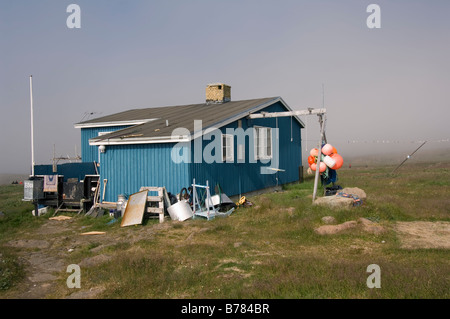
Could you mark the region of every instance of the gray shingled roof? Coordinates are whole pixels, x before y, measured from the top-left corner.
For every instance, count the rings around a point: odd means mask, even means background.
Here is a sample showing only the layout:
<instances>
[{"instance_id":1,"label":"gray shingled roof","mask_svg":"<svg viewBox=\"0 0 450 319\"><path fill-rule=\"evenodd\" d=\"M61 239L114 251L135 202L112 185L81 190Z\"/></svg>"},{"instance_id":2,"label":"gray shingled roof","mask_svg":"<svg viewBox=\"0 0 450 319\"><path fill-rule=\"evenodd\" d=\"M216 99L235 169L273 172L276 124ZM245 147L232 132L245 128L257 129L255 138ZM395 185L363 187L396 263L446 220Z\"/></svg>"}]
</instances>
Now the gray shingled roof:
<instances>
[{"instance_id":1,"label":"gray shingled roof","mask_svg":"<svg viewBox=\"0 0 450 319\"><path fill-rule=\"evenodd\" d=\"M133 121L153 119L153 120L127 128L107 134L91 140L93 142L104 142L113 140L120 141L129 140L160 139L166 137L170 137L175 128L186 128L191 134L194 133L194 120L202 120L202 128L215 127L219 128L231 121L244 117L253 112L277 102L280 101L288 107L280 97L272 97L268 98L225 102L227 103L209 104L205 103L188 105L138 109L134 109L78 123L75 126L104 123ZM304 124L297 118L303 128Z\"/></svg>"}]
</instances>

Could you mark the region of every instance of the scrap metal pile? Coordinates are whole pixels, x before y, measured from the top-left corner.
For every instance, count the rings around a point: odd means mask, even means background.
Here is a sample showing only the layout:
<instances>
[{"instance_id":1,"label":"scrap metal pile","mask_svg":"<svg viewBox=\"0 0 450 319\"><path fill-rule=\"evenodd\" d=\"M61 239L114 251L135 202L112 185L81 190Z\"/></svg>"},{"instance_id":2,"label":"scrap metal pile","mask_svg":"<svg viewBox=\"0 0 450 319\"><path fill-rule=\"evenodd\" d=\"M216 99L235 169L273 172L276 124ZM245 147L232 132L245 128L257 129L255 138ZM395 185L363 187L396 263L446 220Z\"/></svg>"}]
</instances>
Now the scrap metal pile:
<instances>
[{"instance_id":1,"label":"scrap metal pile","mask_svg":"<svg viewBox=\"0 0 450 319\"><path fill-rule=\"evenodd\" d=\"M216 194L211 197L210 187L208 181L203 185L196 184L194 179L193 183L190 187L182 189L178 195L171 194L163 187L141 187L140 191L131 195L128 200L117 207L117 210L122 209L118 216L122 216L121 227L139 224L143 223L144 214L155 214L159 217L160 223L164 222L166 211L171 219L177 221L184 221L188 219L202 218L209 220L219 217L225 217L230 215L238 206L248 202L245 198L236 204L222 191L219 185L216 186ZM155 191L158 195L148 195Z\"/></svg>"}]
</instances>

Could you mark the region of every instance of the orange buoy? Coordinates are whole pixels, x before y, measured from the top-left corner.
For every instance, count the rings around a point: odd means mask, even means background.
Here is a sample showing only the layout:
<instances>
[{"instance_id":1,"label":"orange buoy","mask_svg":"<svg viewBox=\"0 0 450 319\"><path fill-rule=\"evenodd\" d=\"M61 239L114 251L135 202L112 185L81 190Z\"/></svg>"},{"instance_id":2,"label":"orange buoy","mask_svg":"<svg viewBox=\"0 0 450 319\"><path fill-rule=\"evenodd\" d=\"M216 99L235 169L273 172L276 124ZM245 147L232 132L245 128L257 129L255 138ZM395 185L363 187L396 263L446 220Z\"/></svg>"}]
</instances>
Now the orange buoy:
<instances>
[{"instance_id":1,"label":"orange buoy","mask_svg":"<svg viewBox=\"0 0 450 319\"><path fill-rule=\"evenodd\" d=\"M318 152L319 152L317 148L313 148L312 150L311 148L310 154L311 156L316 157L318 156Z\"/></svg>"},{"instance_id":2,"label":"orange buoy","mask_svg":"<svg viewBox=\"0 0 450 319\"><path fill-rule=\"evenodd\" d=\"M342 156L336 153L335 153L331 155L331 158L335 160L336 164L334 165L333 169L336 170L342 167L342 166L344 162Z\"/></svg>"},{"instance_id":3,"label":"orange buoy","mask_svg":"<svg viewBox=\"0 0 450 319\"><path fill-rule=\"evenodd\" d=\"M319 172L322 173L326 170L327 166L324 162L320 162Z\"/></svg>"},{"instance_id":4,"label":"orange buoy","mask_svg":"<svg viewBox=\"0 0 450 319\"><path fill-rule=\"evenodd\" d=\"M316 162L316 158L313 156L309 156L308 159L308 164L311 164Z\"/></svg>"},{"instance_id":5,"label":"orange buoy","mask_svg":"<svg viewBox=\"0 0 450 319\"><path fill-rule=\"evenodd\" d=\"M312 163L311 165L310 163L310 167L312 171L315 171L316 169L317 164L316 163Z\"/></svg>"},{"instance_id":6,"label":"orange buoy","mask_svg":"<svg viewBox=\"0 0 450 319\"><path fill-rule=\"evenodd\" d=\"M338 153L336 148L334 147L333 146L332 154L337 154Z\"/></svg>"},{"instance_id":7,"label":"orange buoy","mask_svg":"<svg viewBox=\"0 0 450 319\"><path fill-rule=\"evenodd\" d=\"M329 144L325 144L322 148L322 152L324 155L328 155L332 154L333 150L333 146Z\"/></svg>"}]
</instances>

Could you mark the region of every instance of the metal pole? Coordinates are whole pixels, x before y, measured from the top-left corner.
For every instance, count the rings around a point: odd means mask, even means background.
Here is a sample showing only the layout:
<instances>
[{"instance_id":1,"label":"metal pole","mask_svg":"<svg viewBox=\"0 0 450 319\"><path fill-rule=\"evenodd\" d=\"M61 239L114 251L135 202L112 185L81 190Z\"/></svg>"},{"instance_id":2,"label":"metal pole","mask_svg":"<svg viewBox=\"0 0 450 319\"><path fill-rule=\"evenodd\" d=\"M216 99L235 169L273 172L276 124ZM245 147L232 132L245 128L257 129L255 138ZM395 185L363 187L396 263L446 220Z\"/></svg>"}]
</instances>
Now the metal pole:
<instances>
[{"instance_id":1,"label":"metal pole","mask_svg":"<svg viewBox=\"0 0 450 319\"><path fill-rule=\"evenodd\" d=\"M195 216L196 210L196 190L195 183L195 179L194 177L192 186L193 188L192 192L193 196L193 213Z\"/></svg>"},{"instance_id":2,"label":"metal pole","mask_svg":"<svg viewBox=\"0 0 450 319\"><path fill-rule=\"evenodd\" d=\"M33 103L32 84L32 75L30 75L30 99L31 119L31 156L32 174L30 175L34 176L34 168L35 164L34 153L34 126L33 107Z\"/></svg>"},{"instance_id":3,"label":"metal pole","mask_svg":"<svg viewBox=\"0 0 450 319\"><path fill-rule=\"evenodd\" d=\"M428 141L426 141L422 143L414 152L407 156L405 160L398 165L391 173L392 174L400 167L415 153Z\"/></svg>"},{"instance_id":4,"label":"metal pole","mask_svg":"<svg viewBox=\"0 0 450 319\"><path fill-rule=\"evenodd\" d=\"M321 128L319 144L318 149L318 154L316 168L314 185L313 198L313 202L315 201L317 190L320 167L321 157L322 152L321 151L323 138L324 132L324 125L323 116L321 115L319 115L319 120Z\"/></svg>"},{"instance_id":5,"label":"metal pole","mask_svg":"<svg viewBox=\"0 0 450 319\"><path fill-rule=\"evenodd\" d=\"M325 104L324 103L325 96L324 98L324 85L322 82L322 107L323 109Z\"/></svg>"},{"instance_id":6,"label":"metal pole","mask_svg":"<svg viewBox=\"0 0 450 319\"><path fill-rule=\"evenodd\" d=\"M207 179L206 184L206 197L207 213L207 219L209 220L210 211L209 210L209 183Z\"/></svg>"}]
</instances>

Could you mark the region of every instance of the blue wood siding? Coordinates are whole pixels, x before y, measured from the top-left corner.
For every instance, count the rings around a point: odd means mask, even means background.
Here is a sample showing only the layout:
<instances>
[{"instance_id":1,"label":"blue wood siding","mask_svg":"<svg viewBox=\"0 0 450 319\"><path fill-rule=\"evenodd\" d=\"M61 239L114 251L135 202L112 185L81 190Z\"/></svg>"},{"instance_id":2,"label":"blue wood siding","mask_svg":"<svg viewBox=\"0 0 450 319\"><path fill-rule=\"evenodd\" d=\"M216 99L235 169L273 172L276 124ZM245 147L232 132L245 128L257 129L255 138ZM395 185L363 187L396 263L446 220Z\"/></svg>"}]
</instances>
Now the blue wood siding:
<instances>
[{"instance_id":1,"label":"blue wood siding","mask_svg":"<svg viewBox=\"0 0 450 319\"><path fill-rule=\"evenodd\" d=\"M110 145L106 146L106 151L100 155L101 193L103 195L103 180L107 178L107 183L105 193L105 201L116 202L119 194L130 195L139 191L140 187L145 186L151 186L166 187L167 191L175 194L179 193L182 187L187 187L193 182L189 182L188 164L184 163L175 163L171 158L172 147L176 144L170 143L162 143L160 144L120 145Z\"/></svg>"},{"instance_id":2,"label":"blue wood siding","mask_svg":"<svg viewBox=\"0 0 450 319\"><path fill-rule=\"evenodd\" d=\"M269 174L261 174L261 166L271 166L273 161L265 164L260 161L252 163L249 158L252 153L248 147L254 143L247 137L245 143L245 163L237 163L238 147L237 140L234 136L234 163L194 163L194 141L190 143L191 151L191 163L175 163L172 159L172 149L178 144L172 143L123 145L106 145L106 153L100 153L101 197L103 193L103 180L107 179L104 201L116 202L119 194L130 195L138 191L143 186L165 186L168 192L176 194L184 187L190 186L195 177L197 184L205 184L208 179L213 195L215 185L219 184L225 193L230 196L242 194L253 191L297 181L299 177L299 168L302 164L301 137L301 126L295 119L288 117L249 120L244 118L241 122L243 131L255 126L279 128L278 144L279 158L278 168L285 171ZM98 132L116 130L125 127L108 127L92 129L82 129L82 151L83 161L97 161L98 149L88 145L88 139L98 136ZM279 101L261 111L274 112L287 111ZM227 128L238 129L238 120L220 129L225 134ZM202 152L206 145L213 141L207 140L202 140Z\"/></svg>"},{"instance_id":3,"label":"blue wood siding","mask_svg":"<svg viewBox=\"0 0 450 319\"><path fill-rule=\"evenodd\" d=\"M267 166L265 167L274 166L274 161L264 164L259 161L252 163L249 158L250 154L249 145L253 145L247 136L245 142L245 163L238 163L237 158L238 150L237 139L235 136L234 145L234 163L219 163L209 164L204 162L200 163L194 163L194 155L191 156L190 181L194 178L198 184L206 184L207 179L213 190L215 185L219 184L224 192L230 196L243 194L249 192L287 183L298 181L299 177L299 168L302 164L301 137L301 129L300 125L296 120L289 117L281 117L279 118L255 119L250 120L242 119L242 129L246 130L251 127L258 126L277 128L279 129L278 143L279 149L279 159L278 168L285 170L271 174L261 174L261 166ZM274 112L287 111L280 102L264 109L263 111L270 112ZM238 122L234 122L220 129L222 133L226 133L227 128L237 129ZM202 142L204 148L207 144L213 142L208 140ZM192 154L194 151L194 147L192 147Z\"/></svg>"},{"instance_id":4,"label":"blue wood siding","mask_svg":"<svg viewBox=\"0 0 450 319\"><path fill-rule=\"evenodd\" d=\"M87 128L81 128L81 152L82 162L98 162L98 146L89 146L89 139L94 138L98 136L100 132L111 132L115 131L129 127L130 126L111 126L109 127Z\"/></svg>"}]
</instances>

